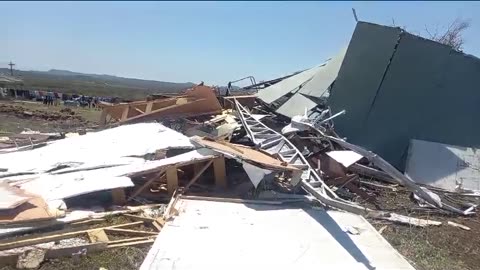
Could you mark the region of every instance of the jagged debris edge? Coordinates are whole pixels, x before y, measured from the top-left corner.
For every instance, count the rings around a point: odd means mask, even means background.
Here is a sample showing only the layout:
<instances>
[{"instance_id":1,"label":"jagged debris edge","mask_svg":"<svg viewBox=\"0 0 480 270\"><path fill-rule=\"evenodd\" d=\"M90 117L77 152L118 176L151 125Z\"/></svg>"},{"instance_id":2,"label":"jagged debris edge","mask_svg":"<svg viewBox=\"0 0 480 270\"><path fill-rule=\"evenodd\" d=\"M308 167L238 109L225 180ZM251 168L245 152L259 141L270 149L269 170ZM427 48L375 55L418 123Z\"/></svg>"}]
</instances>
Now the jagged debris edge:
<instances>
[{"instance_id":1,"label":"jagged debris edge","mask_svg":"<svg viewBox=\"0 0 480 270\"><path fill-rule=\"evenodd\" d=\"M297 148L287 139L282 135L269 128L261 122L252 117L250 113L234 98L237 111L242 124L251 140L257 147L270 153L278 155L281 160L294 166L302 165L304 172L301 177L300 183L303 188L324 204L336 208L350 212L363 215L371 211L371 210L340 198L327 186L316 172L309 164ZM314 182L319 185L319 188L314 187L311 183ZM281 151L285 145L288 150ZM255 129L260 130L255 133Z\"/></svg>"}]
</instances>

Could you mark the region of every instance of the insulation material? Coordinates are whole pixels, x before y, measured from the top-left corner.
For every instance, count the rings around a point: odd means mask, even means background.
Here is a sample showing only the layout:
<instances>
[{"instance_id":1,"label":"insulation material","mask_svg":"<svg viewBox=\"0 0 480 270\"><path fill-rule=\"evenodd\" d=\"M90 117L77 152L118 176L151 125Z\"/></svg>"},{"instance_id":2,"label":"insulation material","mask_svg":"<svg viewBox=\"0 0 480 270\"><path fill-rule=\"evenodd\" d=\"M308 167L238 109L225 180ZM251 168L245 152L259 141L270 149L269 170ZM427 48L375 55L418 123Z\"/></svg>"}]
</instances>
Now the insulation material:
<instances>
[{"instance_id":1,"label":"insulation material","mask_svg":"<svg viewBox=\"0 0 480 270\"><path fill-rule=\"evenodd\" d=\"M93 133L88 133L82 136L68 138L53 142L47 146L27 151L4 154L0 155L0 168L8 169L8 171L0 174L0 176L20 172L26 172L41 173L61 166L76 167L86 164L95 165L107 165L112 164L112 160L118 160L126 157L137 156L142 156L160 149L183 148L193 148L193 146L187 137L158 123L140 123L142 124L126 125Z\"/></svg>"},{"instance_id":2,"label":"insulation material","mask_svg":"<svg viewBox=\"0 0 480 270\"><path fill-rule=\"evenodd\" d=\"M77 171L77 172L58 174L43 174L31 180L18 183L19 187L31 193L39 195L49 201L68 198L99 191L120 188L132 187L133 183L129 177L138 176L157 171L169 165L176 164L180 164L202 160L211 159L218 155L210 149L200 149L163 159L151 161L140 159L136 163L93 170Z\"/></svg>"},{"instance_id":3,"label":"insulation material","mask_svg":"<svg viewBox=\"0 0 480 270\"><path fill-rule=\"evenodd\" d=\"M272 171L260 168L256 166L250 164L246 162L243 162L242 165L244 169L255 188L257 188L260 182L268 175L272 173Z\"/></svg>"},{"instance_id":4,"label":"insulation material","mask_svg":"<svg viewBox=\"0 0 480 270\"><path fill-rule=\"evenodd\" d=\"M8 209L12 209L28 201L28 200L32 197L25 194L20 190L9 186L9 185L5 184L1 183L3 184L0 184L0 210Z\"/></svg>"},{"instance_id":5,"label":"insulation material","mask_svg":"<svg viewBox=\"0 0 480 270\"><path fill-rule=\"evenodd\" d=\"M332 151L325 153L329 156L336 161L341 164L346 168L350 167L353 164L360 160L363 156L353 151L349 150L344 150L342 151Z\"/></svg>"},{"instance_id":6,"label":"insulation material","mask_svg":"<svg viewBox=\"0 0 480 270\"><path fill-rule=\"evenodd\" d=\"M411 140L406 166L406 174L417 183L436 187L455 192L462 192L475 191L480 194L480 154L479 150L475 148L458 146L444 144L419 140Z\"/></svg>"},{"instance_id":7,"label":"insulation material","mask_svg":"<svg viewBox=\"0 0 480 270\"><path fill-rule=\"evenodd\" d=\"M63 212L50 208L46 202L42 198L38 197L31 197L28 201L17 207L15 209L0 211L0 224L7 224L27 222L37 221L41 221L54 219L63 215Z\"/></svg>"}]
</instances>

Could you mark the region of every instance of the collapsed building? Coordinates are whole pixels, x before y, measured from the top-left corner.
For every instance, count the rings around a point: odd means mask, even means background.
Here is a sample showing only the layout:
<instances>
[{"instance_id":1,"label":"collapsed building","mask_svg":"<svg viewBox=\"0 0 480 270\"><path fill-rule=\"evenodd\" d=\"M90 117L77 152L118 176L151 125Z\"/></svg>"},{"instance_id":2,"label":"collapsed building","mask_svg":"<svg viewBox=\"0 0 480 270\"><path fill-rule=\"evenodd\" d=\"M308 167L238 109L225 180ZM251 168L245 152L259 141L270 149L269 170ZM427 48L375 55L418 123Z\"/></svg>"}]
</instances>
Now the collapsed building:
<instances>
[{"instance_id":1,"label":"collapsed building","mask_svg":"<svg viewBox=\"0 0 480 270\"><path fill-rule=\"evenodd\" d=\"M359 22L348 46L322 65L263 83L256 95L218 97L210 86L196 86L177 96L155 96L142 101L116 104L103 103L99 130L59 138L38 144L29 137L29 143L0 151L0 191L3 195L0 210L0 257L18 263L29 252L41 250L41 260L120 247L153 244L140 269L255 268L260 264L267 268L310 267L357 269L414 269L412 265L395 250L368 221L372 219L419 227L449 225L468 230L464 225L414 217L383 207L377 199L378 189L394 189L400 186L410 192L413 204L422 211L468 217L474 214L479 201L451 183L458 180L446 177L451 171L440 172L443 178L425 181L433 165L421 162L439 147L438 143L475 146L476 128L465 115L473 114L475 109L460 104L476 102L472 85L477 59L452 50L448 47L410 34L401 29ZM80 226L97 222L109 215L122 215L131 222L85 228ZM441 157L453 152L459 156L477 156L475 151L445 144ZM109 209L89 208L99 202L116 206ZM78 242L66 246L58 241L73 238ZM462 186L475 191L474 178ZM407 160L407 175L399 171ZM448 165L457 160L447 157L443 161ZM410 158L404 159L411 140ZM464 174L475 175L473 167Z\"/></svg>"},{"instance_id":2,"label":"collapsed building","mask_svg":"<svg viewBox=\"0 0 480 270\"><path fill-rule=\"evenodd\" d=\"M310 111L321 103L318 99L328 96L328 104L333 114L346 110L346 114L335 119L335 129L337 133L354 143L373 151L398 168L404 171L410 140L415 139L462 146L478 146L480 142L480 130L471 116L479 113L477 103L480 94L475 87L479 84L480 62L478 58L455 50L448 46L409 33L397 27L391 27L362 22L358 22L348 47L324 64L305 71L259 92L258 97L267 104L272 105L277 113L290 117L303 114L305 109Z\"/></svg>"}]
</instances>

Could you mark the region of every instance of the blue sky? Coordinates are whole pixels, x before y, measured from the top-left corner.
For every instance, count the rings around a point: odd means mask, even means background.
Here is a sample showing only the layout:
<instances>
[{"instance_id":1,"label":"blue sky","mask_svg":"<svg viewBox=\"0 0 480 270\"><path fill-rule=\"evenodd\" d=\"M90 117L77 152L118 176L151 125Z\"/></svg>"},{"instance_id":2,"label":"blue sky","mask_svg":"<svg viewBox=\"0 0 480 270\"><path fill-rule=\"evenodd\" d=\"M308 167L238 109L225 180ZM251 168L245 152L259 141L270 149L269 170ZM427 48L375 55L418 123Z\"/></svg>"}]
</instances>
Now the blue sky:
<instances>
[{"instance_id":1,"label":"blue sky","mask_svg":"<svg viewBox=\"0 0 480 270\"><path fill-rule=\"evenodd\" d=\"M404 26L411 32L423 34L426 26L432 29L445 27L457 17L471 19L471 26L465 33L465 52L480 56L480 3L472 2L0 2L1 19L0 66L7 67L6 63L11 60L18 64L16 68L30 70L64 69L81 72L107 74L129 77L179 82L198 82L202 80L207 84L225 84L229 81L250 75L256 76L257 80L268 79L319 64L347 45L355 26L351 8L355 7L360 20L383 24L391 24L393 18L397 25Z\"/></svg>"}]
</instances>

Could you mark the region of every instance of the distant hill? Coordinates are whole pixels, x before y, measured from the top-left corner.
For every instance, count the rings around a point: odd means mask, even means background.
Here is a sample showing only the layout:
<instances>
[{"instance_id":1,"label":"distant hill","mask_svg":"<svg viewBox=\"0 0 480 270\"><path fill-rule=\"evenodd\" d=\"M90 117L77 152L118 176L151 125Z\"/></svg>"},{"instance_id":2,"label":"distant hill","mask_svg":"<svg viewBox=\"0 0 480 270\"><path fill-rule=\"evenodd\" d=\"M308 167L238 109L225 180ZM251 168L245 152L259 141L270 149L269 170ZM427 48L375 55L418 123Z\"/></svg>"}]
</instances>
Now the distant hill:
<instances>
[{"instance_id":1,"label":"distant hill","mask_svg":"<svg viewBox=\"0 0 480 270\"><path fill-rule=\"evenodd\" d=\"M66 93L72 93L88 95L105 96L115 96L127 99L143 99L147 95L155 93L175 93L180 92L194 85L193 83L178 83L128 78L119 77L110 75L88 74L69 71L52 69L48 71L30 71L14 70L15 77L21 78L24 82L24 89L41 90L51 90ZM8 68L0 68L0 73L9 74Z\"/></svg>"}]
</instances>

